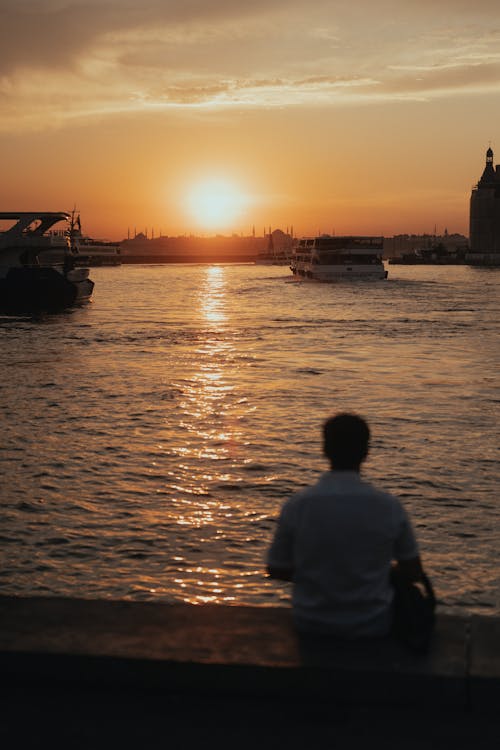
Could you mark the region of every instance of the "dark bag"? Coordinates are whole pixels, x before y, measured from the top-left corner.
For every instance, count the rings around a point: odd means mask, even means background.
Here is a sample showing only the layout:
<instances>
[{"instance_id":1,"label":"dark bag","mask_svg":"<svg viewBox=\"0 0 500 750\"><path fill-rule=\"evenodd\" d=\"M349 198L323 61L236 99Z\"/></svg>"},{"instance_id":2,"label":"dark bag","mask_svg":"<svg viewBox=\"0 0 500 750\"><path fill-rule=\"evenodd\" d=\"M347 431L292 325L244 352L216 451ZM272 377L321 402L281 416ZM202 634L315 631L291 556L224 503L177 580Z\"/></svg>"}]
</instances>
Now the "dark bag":
<instances>
[{"instance_id":1,"label":"dark bag","mask_svg":"<svg viewBox=\"0 0 500 750\"><path fill-rule=\"evenodd\" d=\"M432 585L428 577L424 573L418 582L411 582L400 573L396 567L391 570L391 582L394 588L393 615L393 634L396 639L404 643L408 648L417 653L424 654L429 650L435 622L435 615L436 599Z\"/></svg>"}]
</instances>

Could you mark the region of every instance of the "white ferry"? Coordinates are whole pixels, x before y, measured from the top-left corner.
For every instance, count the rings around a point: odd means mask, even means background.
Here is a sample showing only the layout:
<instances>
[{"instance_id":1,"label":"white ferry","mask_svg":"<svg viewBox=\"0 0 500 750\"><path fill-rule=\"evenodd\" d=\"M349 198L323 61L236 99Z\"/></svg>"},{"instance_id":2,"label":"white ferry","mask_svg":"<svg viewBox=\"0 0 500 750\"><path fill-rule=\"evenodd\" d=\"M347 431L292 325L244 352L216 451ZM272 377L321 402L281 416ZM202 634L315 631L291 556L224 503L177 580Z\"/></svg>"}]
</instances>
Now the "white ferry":
<instances>
[{"instance_id":1,"label":"white ferry","mask_svg":"<svg viewBox=\"0 0 500 750\"><path fill-rule=\"evenodd\" d=\"M48 233L54 240L53 248L45 251L41 260L44 265L49 265L61 263L64 256L64 238L69 237L72 250L74 254L74 262L76 266L84 266L121 265L121 251L118 243L105 240L95 239L82 234L80 215L76 216L73 210L68 229L53 229ZM59 248L56 240L59 236L61 241Z\"/></svg>"},{"instance_id":2,"label":"white ferry","mask_svg":"<svg viewBox=\"0 0 500 750\"><path fill-rule=\"evenodd\" d=\"M316 237L300 239L293 249L290 266L291 271L296 276L326 282L331 282L351 280L373 280L386 279L388 275L382 260L383 246L383 237L365 236L339 236L321 235Z\"/></svg>"}]
</instances>

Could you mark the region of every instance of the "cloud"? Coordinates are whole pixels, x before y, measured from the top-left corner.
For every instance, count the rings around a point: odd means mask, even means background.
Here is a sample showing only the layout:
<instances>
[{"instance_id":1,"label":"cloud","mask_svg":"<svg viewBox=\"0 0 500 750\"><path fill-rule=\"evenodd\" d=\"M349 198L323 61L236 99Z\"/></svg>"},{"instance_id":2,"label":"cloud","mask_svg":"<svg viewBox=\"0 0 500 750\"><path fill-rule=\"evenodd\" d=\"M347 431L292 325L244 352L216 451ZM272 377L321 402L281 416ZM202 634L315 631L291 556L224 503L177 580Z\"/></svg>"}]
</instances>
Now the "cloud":
<instances>
[{"instance_id":1,"label":"cloud","mask_svg":"<svg viewBox=\"0 0 500 750\"><path fill-rule=\"evenodd\" d=\"M454 12L473 16L479 13L483 13L494 19L498 14L498 4L497 0L477 0L473 3L468 0L440 0L439 7L447 13ZM435 12L436 6L435 0L403 0L403 2L398 4L400 8L406 6L412 6L420 9L428 7Z\"/></svg>"},{"instance_id":2,"label":"cloud","mask_svg":"<svg viewBox=\"0 0 500 750\"><path fill-rule=\"evenodd\" d=\"M243 23L247 17L261 14L268 15L287 6L286 0L254 0L251 4L234 2L234 0L173 0L169 2L162 0L105 0L90 2L70 0L1 0L2 22L0 26L0 72L10 72L16 68L39 67L56 68L66 64L73 65L83 53L91 51L106 37L128 33L142 35L153 35L162 27L168 27L180 24L228 22L238 19Z\"/></svg>"},{"instance_id":3,"label":"cloud","mask_svg":"<svg viewBox=\"0 0 500 750\"><path fill-rule=\"evenodd\" d=\"M467 65L454 64L431 67L418 67L406 69L406 75L385 81L380 93L387 95L393 93L405 94L408 99L416 94L425 95L429 97L439 94L449 94L465 93L472 90L478 93L484 93L490 91L500 91L500 60L490 63L479 62Z\"/></svg>"},{"instance_id":4,"label":"cloud","mask_svg":"<svg viewBox=\"0 0 500 750\"><path fill-rule=\"evenodd\" d=\"M437 7L429 2L382 0L377 4L363 0L356 3L340 0L255 0L251 3L235 0L133 0L0 0L3 21L0 27L0 100L3 130L60 125L75 118L112 116L119 112L186 111L195 108L326 106L425 99L500 90L500 17L495 4L479 0L474 5L475 12L459 0L446 0Z\"/></svg>"},{"instance_id":5,"label":"cloud","mask_svg":"<svg viewBox=\"0 0 500 750\"><path fill-rule=\"evenodd\" d=\"M237 106L265 107L298 105L309 102L310 104L331 103L333 97L340 95L345 97L347 92L364 91L379 84L375 79L335 77L322 76L296 80L283 78L234 80L223 81L213 85L187 85L167 88L149 92L145 100L158 105L162 103L174 105Z\"/></svg>"}]
</instances>

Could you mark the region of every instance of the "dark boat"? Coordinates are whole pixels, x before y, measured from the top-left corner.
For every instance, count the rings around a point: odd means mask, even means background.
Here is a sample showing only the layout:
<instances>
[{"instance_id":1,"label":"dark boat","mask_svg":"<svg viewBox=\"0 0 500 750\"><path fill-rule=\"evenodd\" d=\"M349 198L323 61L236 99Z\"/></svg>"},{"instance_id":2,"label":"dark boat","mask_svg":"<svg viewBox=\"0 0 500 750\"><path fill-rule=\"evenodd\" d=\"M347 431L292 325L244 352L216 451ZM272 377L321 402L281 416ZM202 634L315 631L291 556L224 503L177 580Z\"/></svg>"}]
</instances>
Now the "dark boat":
<instances>
[{"instance_id":1,"label":"dark boat","mask_svg":"<svg viewBox=\"0 0 500 750\"><path fill-rule=\"evenodd\" d=\"M71 229L57 230L51 229L56 223L64 222L71 227L71 215L65 212L20 212L14 213L0 212L0 226L4 226L6 222L15 222L8 227L0 230L0 313L17 313L47 311L51 312L65 309L90 300L95 283L88 278L89 268L76 267L77 252L71 243ZM44 261L44 254L59 249L62 262L55 264Z\"/></svg>"}]
</instances>

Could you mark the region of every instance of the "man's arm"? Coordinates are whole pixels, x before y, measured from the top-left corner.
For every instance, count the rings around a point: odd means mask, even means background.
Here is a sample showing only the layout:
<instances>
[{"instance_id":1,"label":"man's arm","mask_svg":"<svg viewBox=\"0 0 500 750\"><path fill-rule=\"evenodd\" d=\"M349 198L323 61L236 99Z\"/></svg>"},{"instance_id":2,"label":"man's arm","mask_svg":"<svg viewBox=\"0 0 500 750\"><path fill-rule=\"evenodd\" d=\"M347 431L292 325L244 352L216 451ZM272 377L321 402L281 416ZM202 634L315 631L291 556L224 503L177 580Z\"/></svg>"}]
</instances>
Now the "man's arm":
<instances>
[{"instance_id":1,"label":"man's arm","mask_svg":"<svg viewBox=\"0 0 500 750\"><path fill-rule=\"evenodd\" d=\"M289 582L293 580L294 566L293 546L294 534L294 525L291 517L289 501L282 508L277 523L273 539L267 554L267 573L271 578Z\"/></svg>"},{"instance_id":2,"label":"man's arm","mask_svg":"<svg viewBox=\"0 0 500 750\"><path fill-rule=\"evenodd\" d=\"M399 532L393 552L393 559L396 561L394 571L399 578L408 582L416 582L422 580L424 573L419 553L418 546L412 524L405 510L401 507L402 514Z\"/></svg>"},{"instance_id":3,"label":"man's arm","mask_svg":"<svg viewBox=\"0 0 500 750\"><path fill-rule=\"evenodd\" d=\"M423 569L420 557L417 555L416 557L405 560L398 560L395 566L395 573L405 580L412 582L421 580L423 575Z\"/></svg>"}]
</instances>

